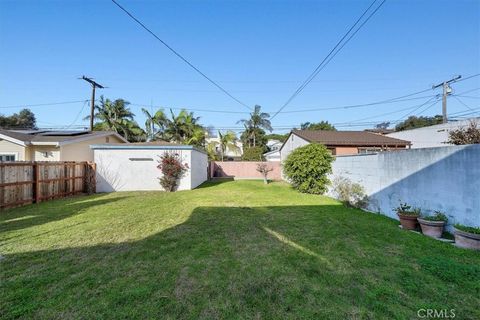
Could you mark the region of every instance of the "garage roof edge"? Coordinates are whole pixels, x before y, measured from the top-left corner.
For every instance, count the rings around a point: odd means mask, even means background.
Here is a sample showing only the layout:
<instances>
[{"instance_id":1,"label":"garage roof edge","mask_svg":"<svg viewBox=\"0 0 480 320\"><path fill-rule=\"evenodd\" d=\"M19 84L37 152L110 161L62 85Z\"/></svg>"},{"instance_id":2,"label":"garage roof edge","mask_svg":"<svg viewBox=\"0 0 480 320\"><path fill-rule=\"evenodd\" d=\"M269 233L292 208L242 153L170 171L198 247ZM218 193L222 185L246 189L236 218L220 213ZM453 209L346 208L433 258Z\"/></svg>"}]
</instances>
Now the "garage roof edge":
<instances>
[{"instance_id":1,"label":"garage roof edge","mask_svg":"<svg viewBox=\"0 0 480 320\"><path fill-rule=\"evenodd\" d=\"M98 144L94 144L89 147L94 150L103 150L107 149L124 150L193 150L206 154L208 153L206 151L194 146L186 145L171 145L173 146L165 145L134 145L124 144L118 145Z\"/></svg>"}]
</instances>

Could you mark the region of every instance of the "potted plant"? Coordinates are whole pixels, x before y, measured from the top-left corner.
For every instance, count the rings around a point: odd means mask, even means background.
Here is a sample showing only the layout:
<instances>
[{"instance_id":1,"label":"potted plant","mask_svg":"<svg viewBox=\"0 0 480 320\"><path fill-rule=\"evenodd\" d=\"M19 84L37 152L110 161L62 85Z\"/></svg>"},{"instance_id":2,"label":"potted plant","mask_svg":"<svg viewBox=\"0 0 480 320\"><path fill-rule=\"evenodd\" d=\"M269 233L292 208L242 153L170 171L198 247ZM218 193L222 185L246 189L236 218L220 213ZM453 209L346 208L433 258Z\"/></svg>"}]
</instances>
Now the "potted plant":
<instances>
[{"instance_id":1,"label":"potted plant","mask_svg":"<svg viewBox=\"0 0 480 320\"><path fill-rule=\"evenodd\" d=\"M459 247L471 249L480 250L480 227L471 227L459 224L454 224L455 230L454 234L455 238L455 244Z\"/></svg>"},{"instance_id":2,"label":"potted plant","mask_svg":"<svg viewBox=\"0 0 480 320\"><path fill-rule=\"evenodd\" d=\"M417 219L421 227L422 233L430 237L437 238L441 238L443 231L445 225L448 220L447 216L441 211L433 211L436 214L422 217L418 217Z\"/></svg>"},{"instance_id":3,"label":"potted plant","mask_svg":"<svg viewBox=\"0 0 480 320\"><path fill-rule=\"evenodd\" d=\"M406 203L400 203L399 207L395 208L394 210L396 211L400 221L402 228L408 230L412 230L416 229L417 223L417 219L420 215L421 212L419 208L416 208L412 209L412 207Z\"/></svg>"}]
</instances>

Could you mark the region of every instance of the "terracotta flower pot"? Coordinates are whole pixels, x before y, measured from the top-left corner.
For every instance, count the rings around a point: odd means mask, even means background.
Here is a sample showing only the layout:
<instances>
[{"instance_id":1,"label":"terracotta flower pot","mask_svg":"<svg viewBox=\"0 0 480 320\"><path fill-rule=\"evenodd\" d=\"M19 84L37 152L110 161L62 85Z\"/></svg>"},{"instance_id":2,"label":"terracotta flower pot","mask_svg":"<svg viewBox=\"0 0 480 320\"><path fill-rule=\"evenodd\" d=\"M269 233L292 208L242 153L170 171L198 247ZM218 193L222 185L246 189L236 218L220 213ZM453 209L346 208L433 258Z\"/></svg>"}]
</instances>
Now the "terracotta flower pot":
<instances>
[{"instance_id":1,"label":"terracotta flower pot","mask_svg":"<svg viewBox=\"0 0 480 320\"><path fill-rule=\"evenodd\" d=\"M418 222L419 222L421 227L422 233L430 237L436 238L440 238L442 235L445 223L445 221L436 221L426 220L421 218L417 218Z\"/></svg>"},{"instance_id":2,"label":"terracotta flower pot","mask_svg":"<svg viewBox=\"0 0 480 320\"><path fill-rule=\"evenodd\" d=\"M399 213L397 213L398 216L400 220L400 223L403 229L410 230L415 230L417 225L417 220L418 216L410 215L406 215Z\"/></svg>"},{"instance_id":3,"label":"terracotta flower pot","mask_svg":"<svg viewBox=\"0 0 480 320\"><path fill-rule=\"evenodd\" d=\"M470 233L456 229L455 230L454 234L455 238L455 244L459 247L477 250L480 250L480 234L476 234Z\"/></svg>"}]
</instances>

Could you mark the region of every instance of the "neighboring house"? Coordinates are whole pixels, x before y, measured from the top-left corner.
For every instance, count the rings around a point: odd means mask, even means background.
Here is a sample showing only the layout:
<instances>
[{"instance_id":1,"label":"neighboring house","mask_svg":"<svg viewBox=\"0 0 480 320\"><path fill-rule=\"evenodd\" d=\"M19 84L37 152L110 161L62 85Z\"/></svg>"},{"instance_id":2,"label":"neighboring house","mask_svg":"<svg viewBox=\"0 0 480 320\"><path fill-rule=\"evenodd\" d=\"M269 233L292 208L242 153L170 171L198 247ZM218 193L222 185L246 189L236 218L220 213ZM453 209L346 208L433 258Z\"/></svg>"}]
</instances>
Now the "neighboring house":
<instances>
[{"instance_id":1,"label":"neighboring house","mask_svg":"<svg viewBox=\"0 0 480 320\"><path fill-rule=\"evenodd\" d=\"M264 157L266 161L275 162L277 162L281 160L280 155L280 150L278 149L276 149L269 152L263 154L263 158Z\"/></svg>"},{"instance_id":2,"label":"neighboring house","mask_svg":"<svg viewBox=\"0 0 480 320\"><path fill-rule=\"evenodd\" d=\"M180 178L178 190L189 190L195 188L208 179L208 156L204 150L188 145L182 145L159 141L152 142L123 144L121 143L101 144L91 145L94 155L94 160L96 164L97 192L129 191L144 190L162 190L159 180L162 175L162 171L158 168L160 157L165 153L174 153L178 154L182 162L186 164L188 168L186 173Z\"/></svg>"},{"instance_id":3,"label":"neighboring house","mask_svg":"<svg viewBox=\"0 0 480 320\"><path fill-rule=\"evenodd\" d=\"M281 147L283 143L281 141L277 140L269 139L266 144L266 145L270 151L279 150Z\"/></svg>"},{"instance_id":4,"label":"neighboring house","mask_svg":"<svg viewBox=\"0 0 480 320\"><path fill-rule=\"evenodd\" d=\"M454 121L446 123L408 130L400 131L388 134L386 135L393 138L409 140L412 144L411 148L417 148L440 147L452 145L445 142L449 140L449 132L460 128L467 127L471 121L477 122L477 126L480 126L480 117L459 121Z\"/></svg>"},{"instance_id":5,"label":"neighboring house","mask_svg":"<svg viewBox=\"0 0 480 320\"><path fill-rule=\"evenodd\" d=\"M290 152L297 148L313 142L323 144L331 151L333 155L344 155L361 154L385 151L404 149L410 146L410 142L381 135L364 131L337 131L315 130L292 130L280 150L280 157L281 161L285 160Z\"/></svg>"},{"instance_id":6,"label":"neighboring house","mask_svg":"<svg viewBox=\"0 0 480 320\"><path fill-rule=\"evenodd\" d=\"M57 131L35 130L4 130L0 129L0 161L94 161L93 152L89 146L95 144L112 142L121 143L128 143L126 139L114 132L98 131Z\"/></svg>"},{"instance_id":7,"label":"neighboring house","mask_svg":"<svg viewBox=\"0 0 480 320\"><path fill-rule=\"evenodd\" d=\"M224 160L226 161L241 160L243 153L243 145L241 141L237 140L235 144L237 148L229 148L228 146L224 155ZM206 138L206 144L213 143L214 143L216 152L220 157L221 153L220 144L220 139L217 137L210 137Z\"/></svg>"}]
</instances>

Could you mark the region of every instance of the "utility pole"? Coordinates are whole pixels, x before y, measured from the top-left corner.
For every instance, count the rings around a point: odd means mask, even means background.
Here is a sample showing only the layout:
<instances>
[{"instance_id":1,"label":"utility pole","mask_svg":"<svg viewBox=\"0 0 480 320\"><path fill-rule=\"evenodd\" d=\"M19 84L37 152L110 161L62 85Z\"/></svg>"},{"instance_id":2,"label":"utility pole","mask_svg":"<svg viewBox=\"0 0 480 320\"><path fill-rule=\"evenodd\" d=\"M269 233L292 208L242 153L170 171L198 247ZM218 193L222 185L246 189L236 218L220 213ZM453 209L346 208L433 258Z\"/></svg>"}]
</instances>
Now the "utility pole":
<instances>
[{"instance_id":1,"label":"utility pole","mask_svg":"<svg viewBox=\"0 0 480 320\"><path fill-rule=\"evenodd\" d=\"M105 88L105 87L99 84L92 79L84 76L81 77L83 78L78 78L84 80L91 84L92 88L91 102L90 119L90 131L93 131L94 117L95 96L96 88L100 88L101 89Z\"/></svg>"},{"instance_id":2,"label":"utility pole","mask_svg":"<svg viewBox=\"0 0 480 320\"><path fill-rule=\"evenodd\" d=\"M442 103L442 107L443 123L447 123L447 96L452 93L452 89L449 84L456 81L461 78L461 74L447 81L445 81L437 85L432 86L432 89L435 89L441 86L443 88Z\"/></svg>"}]
</instances>

